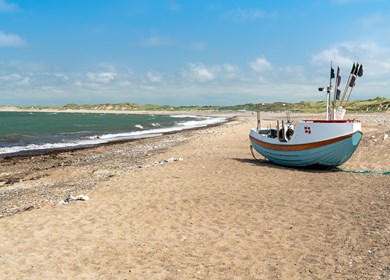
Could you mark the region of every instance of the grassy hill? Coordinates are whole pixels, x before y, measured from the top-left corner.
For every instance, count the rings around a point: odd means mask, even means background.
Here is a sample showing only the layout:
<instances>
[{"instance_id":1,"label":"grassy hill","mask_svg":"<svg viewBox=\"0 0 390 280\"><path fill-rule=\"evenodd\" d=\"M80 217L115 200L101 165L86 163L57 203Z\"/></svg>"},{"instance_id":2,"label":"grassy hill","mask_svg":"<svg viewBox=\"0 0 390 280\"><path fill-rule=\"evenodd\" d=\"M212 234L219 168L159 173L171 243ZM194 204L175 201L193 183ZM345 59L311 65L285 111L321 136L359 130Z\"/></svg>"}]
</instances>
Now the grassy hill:
<instances>
[{"instance_id":1,"label":"grassy hill","mask_svg":"<svg viewBox=\"0 0 390 280\"><path fill-rule=\"evenodd\" d=\"M111 104L97 104L87 105L69 104L62 106L38 106L30 107L32 106L17 107L21 109L42 109L65 110L69 109L76 110L106 110L129 111L205 111L209 110L222 111L235 111L239 110L256 111L257 104L252 103L230 106L181 106L159 105L150 104L140 105L140 104L124 102L125 103ZM314 102L307 102L289 103L285 102L261 103L260 108L261 111L284 111L287 109L293 112L322 112L326 110L326 105L325 101L318 101ZM390 110L390 98L378 97L373 99L350 101L347 106L348 111L357 112L377 112Z\"/></svg>"}]
</instances>

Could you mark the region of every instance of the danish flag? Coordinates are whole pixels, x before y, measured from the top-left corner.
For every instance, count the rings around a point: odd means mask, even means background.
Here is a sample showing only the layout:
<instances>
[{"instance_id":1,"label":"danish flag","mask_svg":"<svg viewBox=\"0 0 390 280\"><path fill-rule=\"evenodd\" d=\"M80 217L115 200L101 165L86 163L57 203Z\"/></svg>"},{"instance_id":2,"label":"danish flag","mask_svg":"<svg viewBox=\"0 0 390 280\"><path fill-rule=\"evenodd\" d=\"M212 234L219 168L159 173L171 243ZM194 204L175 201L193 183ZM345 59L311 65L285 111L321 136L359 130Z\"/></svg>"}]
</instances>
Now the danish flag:
<instances>
[{"instance_id":1,"label":"danish flag","mask_svg":"<svg viewBox=\"0 0 390 280\"><path fill-rule=\"evenodd\" d=\"M311 134L311 128L309 126L305 126L304 129L305 129L305 133L310 134Z\"/></svg>"}]
</instances>

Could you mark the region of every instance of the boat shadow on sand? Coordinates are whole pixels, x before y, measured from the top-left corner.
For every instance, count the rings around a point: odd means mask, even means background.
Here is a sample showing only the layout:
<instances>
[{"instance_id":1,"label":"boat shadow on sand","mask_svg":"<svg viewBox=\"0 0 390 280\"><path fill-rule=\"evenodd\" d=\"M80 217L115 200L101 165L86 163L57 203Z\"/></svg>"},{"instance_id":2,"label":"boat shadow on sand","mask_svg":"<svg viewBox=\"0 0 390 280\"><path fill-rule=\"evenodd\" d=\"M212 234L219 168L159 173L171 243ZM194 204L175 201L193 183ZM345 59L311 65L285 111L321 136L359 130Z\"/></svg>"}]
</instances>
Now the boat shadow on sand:
<instances>
[{"instance_id":1,"label":"boat shadow on sand","mask_svg":"<svg viewBox=\"0 0 390 280\"><path fill-rule=\"evenodd\" d=\"M337 167L333 167L321 165L314 165L302 167L289 167L276 164L264 158L265 159L243 158L234 158L232 159L242 163L254 165L261 167L263 167L280 170L300 171L304 172L315 173L329 173L338 172L342 170Z\"/></svg>"}]
</instances>

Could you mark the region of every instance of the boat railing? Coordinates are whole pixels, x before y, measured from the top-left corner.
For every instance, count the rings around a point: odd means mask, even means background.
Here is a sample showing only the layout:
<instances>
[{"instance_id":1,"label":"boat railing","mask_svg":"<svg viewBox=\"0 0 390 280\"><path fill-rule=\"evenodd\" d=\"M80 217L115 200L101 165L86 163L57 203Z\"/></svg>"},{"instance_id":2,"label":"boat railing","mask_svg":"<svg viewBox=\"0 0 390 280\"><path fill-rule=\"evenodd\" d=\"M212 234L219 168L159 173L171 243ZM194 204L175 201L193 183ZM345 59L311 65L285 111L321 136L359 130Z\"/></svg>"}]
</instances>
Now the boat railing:
<instances>
[{"instance_id":1,"label":"boat railing","mask_svg":"<svg viewBox=\"0 0 390 280\"><path fill-rule=\"evenodd\" d=\"M303 120L303 122L308 123L360 123L360 120L354 119L348 119L346 120Z\"/></svg>"}]
</instances>

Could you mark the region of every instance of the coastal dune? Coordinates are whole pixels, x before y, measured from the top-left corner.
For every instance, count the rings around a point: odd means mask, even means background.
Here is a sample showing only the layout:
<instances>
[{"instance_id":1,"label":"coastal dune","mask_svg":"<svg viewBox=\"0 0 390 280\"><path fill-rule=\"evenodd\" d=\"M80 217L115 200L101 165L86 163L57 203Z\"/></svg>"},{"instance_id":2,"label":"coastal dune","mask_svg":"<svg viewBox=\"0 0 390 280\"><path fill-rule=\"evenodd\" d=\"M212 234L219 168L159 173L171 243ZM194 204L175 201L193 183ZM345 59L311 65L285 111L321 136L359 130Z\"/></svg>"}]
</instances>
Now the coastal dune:
<instances>
[{"instance_id":1,"label":"coastal dune","mask_svg":"<svg viewBox=\"0 0 390 280\"><path fill-rule=\"evenodd\" d=\"M72 189L90 197L88 201L77 201L64 205L49 202L0 218L0 279L266 279L390 279L390 224L388 214L390 210L390 192L389 175L374 173L390 171L390 159L388 155L390 140L383 137L390 131L390 114L360 115L364 136L359 148L349 161L338 170L318 169L296 169L273 165L259 155L256 161L249 151L248 129L256 124L255 117L249 113L239 113L235 119L219 126L183 132L176 136L166 135L159 138L142 140L137 143L158 143L177 137L175 144L160 149L156 152L149 151L136 159L129 159L128 165L134 167L115 172L115 166L86 164L77 166L53 164L45 170L45 174L33 180L21 180L14 188L40 188L54 180L66 182L81 178L94 183L92 187ZM66 157L86 158L109 150L120 151L137 147L136 141L74 152ZM103 174L107 169L111 174L98 181L97 173ZM274 114L264 114L264 122L270 122ZM59 155L45 161L65 160ZM339 172L368 170L372 173ZM8 166L5 160L0 165ZM12 188L5 185L0 188Z\"/></svg>"}]
</instances>

